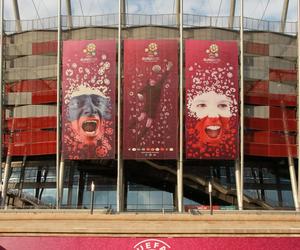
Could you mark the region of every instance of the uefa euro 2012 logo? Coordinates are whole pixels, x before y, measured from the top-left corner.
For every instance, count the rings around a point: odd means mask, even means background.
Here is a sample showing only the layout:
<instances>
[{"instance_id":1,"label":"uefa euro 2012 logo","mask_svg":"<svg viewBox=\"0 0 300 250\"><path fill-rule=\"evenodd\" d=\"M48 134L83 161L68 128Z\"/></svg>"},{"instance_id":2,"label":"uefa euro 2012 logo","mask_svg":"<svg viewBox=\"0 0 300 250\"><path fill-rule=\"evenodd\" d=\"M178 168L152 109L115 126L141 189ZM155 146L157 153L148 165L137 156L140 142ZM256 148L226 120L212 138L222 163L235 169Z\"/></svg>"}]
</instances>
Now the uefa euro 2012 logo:
<instances>
[{"instance_id":1,"label":"uefa euro 2012 logo","mask_svg":"<svg viewBox=\"0 0 300 250\"><path fill-rule=\"evenodd\" d=\"M211 44L207 50L206 51L206 52L210 58L215 58L219 56L218 51L219 53L219 48L217 44Z\"/></svg>"},{"instance_id":2,"label":"uefa euro 2012 logo","mask_svg":"<svg viewBox=\"0 0 300 250\"><path fill-rule=\"evenodd\" d=\"M83 51L87 56L95 56L96 54L96 45L93 43L89 43Z\"/></svg>"},{"instance_id":3,"label":"uefa euro 2012 logo","mask_svg":"<svg viewBox=\"0 0 300 250\"><path fill-rule=\"evenodd\" d=\"M145 47L145 52L148 53L149 57L150 55L154 56L157 56L158 54L158 45L155 43L150 43L146 49Z\"/></svg>"}]
</instances>

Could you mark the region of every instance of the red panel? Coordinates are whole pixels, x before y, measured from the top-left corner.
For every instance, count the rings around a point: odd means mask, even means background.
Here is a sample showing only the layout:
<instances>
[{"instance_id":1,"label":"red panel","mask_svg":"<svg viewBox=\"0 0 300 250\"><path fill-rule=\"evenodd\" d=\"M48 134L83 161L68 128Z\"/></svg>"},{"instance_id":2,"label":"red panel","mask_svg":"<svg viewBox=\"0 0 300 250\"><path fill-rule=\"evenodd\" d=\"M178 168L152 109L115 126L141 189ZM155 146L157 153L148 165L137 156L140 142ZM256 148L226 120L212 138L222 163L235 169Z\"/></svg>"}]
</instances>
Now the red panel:
<instances>
[{"instance_id":1,"label":"red panel","mask_svg":"<svg viewBox=\"0 0 300 250\"><path fill-rule=\"evenodd\" d=\"M247 131L245 134L245 141L248 142L260 143L267 144L286 144L286 139L284 134L279 132L259 131ZM295 144L296 142L296 137L291 135L289 135L288 138L290 144Z\"/></svg>"},{"instance_id":2,"label":"red panel","mask_svg":"<svg viewBox=\"0 0 300 250\"><path fill-rule=\"evenodd\" d=\"M11 141L9 142L14 143L33 143L40 142L55 141L56 139L56 132L54 131L49 131L33 130L35 131L16 132L14 132L12 136L11 136L7 134L5 136L5 141L7 144L10 139Z\"/></svg>"},{"instance_id":3,"label":"red panel","mask_svg":"<svg viewBox=\"0 0 300 250\"><path fill-rule=\"evenodd\" d=\"M292 70L274 69L270 69L269 74L269 80L272 81L282 82L297 81L297 70Z\"/></svg>"},{"instance_id":4,"label":"red panel","mask_svg":"<svg viewBox=\"0 0 300 250\"><path fill-rule=\"evenodd\" d=\"M45 42L33 42L32 45L32 53L33 55L48 54L56 54L57 52L57 41L47 41Z\"/></svg>"},{"instance_id":5,"label":"red panel","mask_svg":"<svg viewBox=\"0 0 300 250\"><path fill-rule=\"evenodd\" d=\"M252 93L245 96L245 103L250 104L262 105L281 106L281 105L288 106L292 107L297 105L297 96L295 95L272 94L267 94L261 93L263 94L256 93Z\"/></svg>"},{"instance_id":6,"label":"red panel","mask_svg":"<svg viewBox=\"0 0 300 250\"><path fill-rule=\"evenodd\" d=\"M21 130L41 129L50 128L56 128L56 117L50 116L52 117L44 117L24 118L12 118L7 120L6 125L8 129Z\"/></svg>"},{"instance_id":7,"label":"red panel","mask_svg":"<svg viewBox=\"0 0 300 250\"><path fill-rule=\"evenodd\" d=\"M274 94L270 94L269 97L269 104L275 106L282 106L280 105L289 106L296 106L297 104L297 97L296 95L292 95Z\"/></svg>"},{"instance_id":8,"label":"red panel","mask_svg":"<svg viewBox=\"0 0 300 250\"><path fill-rule=\"evenodd\" d=\"M256 43L250 42L245 42L245 53L260 55L264 56L268 56L269 54L269 44Z\"/></svg>"},{"instance_id":9,"label":"red panel","mask_svg":"<svg viewBox=\"0 0 300 250\"><path fill-rule=\"evenodd\" d=\"M288 119L295 119L296 117L296 111L293 109L284 108L278 107L272 107L271 105L270 110L270 118L279 118L283 119L283 112L285 112L285 118Z\"/></svg>"},{"instance_id":10,"label":"red panel","mask_svg":"<svg viewBox=\"0 0 300 250\"><path fill-rule=\"evenodd\" d=\"M258 156L271 157L287 157L289 156L288 151L288 147L285 145L277 144L273 144L267 145L269 144L249 143L245 143L245 154L248 155ZM297 157L297 145L289 145L291 157Z\"/></svg>"},{"instance_id":11,"label":"red panel","mask_svg":"<svg viewBox=\"0 0 300 250\"><path fill-rule=\"evenodd\" d=\"M269 100L268 96L261 94L263 95L249 95L245 96L245 102L246 104L263 105L267 105L269 104Z\"/></svg>"},{"instance_id":12,"label":"red panel","mask_svg":"<svg viewBox=\"0 0 300 250\"><path fill-rule=\"evenodd\" d=\"M41 91L56 90L56 80L23 80L13 83L8 83L6 84L7 92L36 92Z\"/></svg>"},{"instance_id":13,"label":"red panel","mask_svg":"<svg viewBox=\"0 0 300 250\"><path fill-rule=\"evenodd\" d=\"M253 94L251 93L258 94L267 94L269 91L269 82L267 81L258 80L256 81L245 81L245 93L248 94Z\"/></svg>"},{"instance_id":14,"label":"red panel","mask_svg":"<svg viewBox=\"0 0 300 250\"><path fill-rule=\"evenodd\" d=\"M56 142L54 141L52 141L47 142L43 142L31 144L21 144L17 143L13 144L10 144L7 154L13 156L35 155L43 155L56 154Z\"/></svg>"},{"instance_id":15,"label":"red panel","mask_svg":"<svg viewBox=\"0 0 300 250\"><path fill-rule=\"evenodd\" d=\"M56 103L57 99L56 92L56 90L47 90L49 91L45 91L33 92L32 95L32 104L36 104L51 103Z\"/></svg>"},{"instance_id":16,"label":"red panel","mask_svg":"<svg viewBox=\"0 0 300 250\"><path fill-rule=\"evenodd\" d=\"M283 131L285 130L284 125L282 119L272 119L254 118L246 117L245 120L245 127L253 129L267 130L272 131ZM286 122L287 128L285 128L289 131L297 131L297 123L296 119L287 119Z\"/></svg>"}]
</instances>

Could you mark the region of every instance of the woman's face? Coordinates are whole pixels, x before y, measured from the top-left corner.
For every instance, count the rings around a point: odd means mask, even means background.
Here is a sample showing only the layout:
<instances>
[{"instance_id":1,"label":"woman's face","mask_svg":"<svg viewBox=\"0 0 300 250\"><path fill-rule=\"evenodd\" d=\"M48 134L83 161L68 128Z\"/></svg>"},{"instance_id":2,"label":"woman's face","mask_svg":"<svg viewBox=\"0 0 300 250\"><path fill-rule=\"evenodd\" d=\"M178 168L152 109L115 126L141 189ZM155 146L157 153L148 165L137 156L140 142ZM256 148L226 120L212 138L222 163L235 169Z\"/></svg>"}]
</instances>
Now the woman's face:
<instances>
[{"instance_id":1,"label":"woman's face","mask_svg":"<svg viewBox=\"0 0 300 250\"><path fill-rule=\"evenodd\" d=\"M191 104L190 109L195 115L199 120L196 125L196 129L199 133L200 139L203 143L217 144L220 140L223 134L229 127L229 119L232 115L231 110L232 100L226 96L222 94L218 94L213 91L211 91L195 96Z\"/></svg>"},{"instance_id":2,"label":"woman's face","mask_svg":"<svg viewBox=\"0 0 300 250\"><path fill-rule=\"evenodd\" d=\"M101 109L102 111L103 107L102 106L104 105L102 101L103 97L94 94L90 95L85 94L83 95L75 96L70 100L69 107L69 121L71 122L73 130L76 132L84 143L87 144L95 143L95 140L99 139L103 134L103 122Z\"/></svg>"}]
</instances>

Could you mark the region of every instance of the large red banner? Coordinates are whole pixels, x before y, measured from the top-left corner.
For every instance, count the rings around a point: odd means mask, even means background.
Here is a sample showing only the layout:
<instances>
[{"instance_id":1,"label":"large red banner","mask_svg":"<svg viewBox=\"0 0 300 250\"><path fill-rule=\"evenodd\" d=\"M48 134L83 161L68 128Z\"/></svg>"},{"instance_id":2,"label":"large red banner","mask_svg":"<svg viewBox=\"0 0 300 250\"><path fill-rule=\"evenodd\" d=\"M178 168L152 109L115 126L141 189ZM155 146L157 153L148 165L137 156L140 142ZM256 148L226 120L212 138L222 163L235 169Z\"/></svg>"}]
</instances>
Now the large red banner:
<instances>
[{"instance_id":1,"label":"large red banner","mask_svg":"<svg viewBox=\"0 0 300 250\"><path fill-rule=\"evenodd\" d=\"M236 159L238 154L238 123L239 119L238 98L238 51L236 42L187 40L185 44L186 55L186 157L194 159Z\"/></svg>"},{"instance_id":2,"label":"large red banner","mask_svg":"<svg viewBox=\"0 0 300 250\"><path fill-rule=\"evenodd\" d=\"M177 142L178 135L177 130L178 112L178 46L176 40L125 40L124 49L124 60L125 64L124 69L124 115L123 128L124 134L123 155L125 159L177 159Z\"/></svg>"},{"instance_id":3,"label":"large red banner","mask_svg":"<svg viewBox=\"0 0 300 250\"><path fill-rule=\"evenodd\" d=\"M81 159L114 158L114 141L115 119L114 115L115 105L115 70L116 66L115 61L116 56L115 41L87 40L82 41L65 41L63 44L63 53L62 116L62 146L64 159Z\"/></svg>"},{"instance_id":4,"label":"large red banner","mask_svg":"<svg viewBox=\"0 0 300 250\"><path fill-rule=\"evenodd\" d=\"M50 236L31 237L15 236L13 237L0 237L0 249L29 250L50 250L54 249L75 250L84 250L88 249L103 250L158 250L209 250L213 249L232 250L232 249L239 250L281 250L300 249L300 237L198 237L182 238L176 237L162 238L108 237L98 237L66 236L62 237Z\"/></svg>"}]
</instances>

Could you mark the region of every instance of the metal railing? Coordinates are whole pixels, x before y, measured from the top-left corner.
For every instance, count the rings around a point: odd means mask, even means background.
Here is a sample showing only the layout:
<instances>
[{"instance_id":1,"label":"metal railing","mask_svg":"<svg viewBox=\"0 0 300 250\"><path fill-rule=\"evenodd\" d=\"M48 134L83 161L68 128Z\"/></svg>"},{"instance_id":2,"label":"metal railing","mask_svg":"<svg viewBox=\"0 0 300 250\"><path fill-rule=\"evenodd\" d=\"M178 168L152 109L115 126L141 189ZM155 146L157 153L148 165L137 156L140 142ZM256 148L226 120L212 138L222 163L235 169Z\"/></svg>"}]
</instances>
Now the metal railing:
<instances>
[{"instance_id":1,"label":"metal railing","mask_svg":"<svg viewBox=\"0 0 300 250\"><path fill-rule=\"evenodd\" d=\"M73 28L88 27L118 27L118 13L113 13L111 14L107 14L91 16L72 16L72 25L70 25L68 16L64 15L62 17L62 25L63 29ZM154 26L177 27L176 14L157 14L153 15L139 14L123 14L123 21L125 19L126 27L139 26ZM183 23L184 27L208 27L229 28L229 16L207 16L188 14L183 14ZM257 31L280 32L280 21L268 21L245 17L244 20L244 30ZM57 17L49 17L47 18L28 20L21 20L22 31L41 30L57 30ZM4 25L4 29L6 33L16 33L17 22L14 20L5 20ZM293 35L297 34L297 22L287 22L283 33ZM235 16L233 20L233 25L230 29L238 30L240 25L239 20L239 16Z\"/></svg>"}]
</instances>

